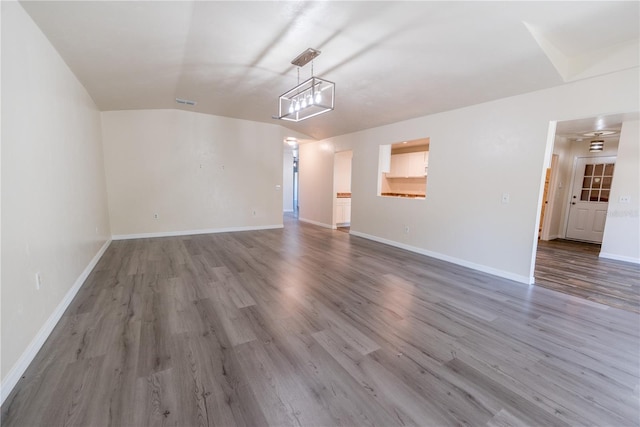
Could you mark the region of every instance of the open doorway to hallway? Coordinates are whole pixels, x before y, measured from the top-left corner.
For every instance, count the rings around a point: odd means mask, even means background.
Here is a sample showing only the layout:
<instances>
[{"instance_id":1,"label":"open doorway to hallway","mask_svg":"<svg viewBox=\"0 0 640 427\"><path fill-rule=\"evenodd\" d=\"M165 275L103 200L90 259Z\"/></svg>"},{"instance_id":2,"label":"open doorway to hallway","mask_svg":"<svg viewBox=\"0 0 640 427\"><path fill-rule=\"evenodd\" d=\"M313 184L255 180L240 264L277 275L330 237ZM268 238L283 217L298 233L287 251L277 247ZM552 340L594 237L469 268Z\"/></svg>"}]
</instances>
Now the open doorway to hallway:
<instances>
[{"instance_id":1,"label":"open doorway to hallway","mask_svg":"<svg viewBox=\"0 0 640 427\"><path fill-rule=\"evenodd\" d=\"M549 175L547 197L543 202L540 236L541 240L568 239L601 244L606 220L606 216L613 178L622 122L622 115L598 117L569 121L557 122L552 157L547 171ZM590 151L591 141L604 141L601 151ZM593 133L602 133L599 137Z\"/></svg>"},{"instance_id":2,"label":"open doorway to hallway","mask_svg":"<svg viewBox=\"0 0 640 427\"><path fill-rule=\"evenodd\" d=\"M351 221L351 188L352 164L353 150L348 150L335 153L334 158L334 220L333 218L334 225L338 231L349 232Z\"/></svg>"},{"instance_id":3,"label":"open doorway to hallway","mask_svg":"<svg viewBox=\"0 0 640 427\"><path fill-rule=\"evenodd\" d=\"M619 224L616 212L627 202L634 198L627 193L637 192L638 180L626 171L630 168L623 164L622 172L618 173L618 156L625 125L630 122L630 128L637 129L638 113L594 117L557 123L552 153L548 161L542 204L539 220L539 241L537 247L534 276L536 285L546 287L608 305L640 312L640 265L633 254L629 257L612 255L609 248L619 248L625 246L624 240L639 232L632 224ZM626 132L624 144L637 145L637 134ZM626 227L627 231L616 231L617 226ZM616 223L609 228L609 221ZM636 149L635 169L638 155Z\"/></svg>"},{"instance_id":4,"label":"open doorway to hallway","mask_svg":"<svg viewBox=\"0 0 640 427\"><path fill-rule=\"evenodd\" d=\"M298 141L294 138L286 138L283 152L283 183L282 187L283 207L283 213L297 217L299 205L298 200L298 178L299 156Z\"/></svg>"}]
</instances>

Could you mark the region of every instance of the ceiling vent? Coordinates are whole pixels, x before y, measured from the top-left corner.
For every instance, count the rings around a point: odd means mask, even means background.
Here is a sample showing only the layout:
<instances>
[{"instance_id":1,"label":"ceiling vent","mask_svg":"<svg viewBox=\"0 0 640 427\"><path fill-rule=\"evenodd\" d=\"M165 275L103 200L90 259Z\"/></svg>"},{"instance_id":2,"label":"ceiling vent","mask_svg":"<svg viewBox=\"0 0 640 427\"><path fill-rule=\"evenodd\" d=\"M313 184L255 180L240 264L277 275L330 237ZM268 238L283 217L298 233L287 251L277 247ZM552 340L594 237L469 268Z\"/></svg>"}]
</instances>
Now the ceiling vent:
<instances>
[{"instance_id":1,"label":"ceiling vent","mask_svg":"<svg viewBox=\"0 0 640 427\"><path fill-rule=\"evenodd\" d=\"M195 106L196 105L196 101L189 100L178 98L175 99L177 103L191 106Z\"/></svg>"}]
</instances>

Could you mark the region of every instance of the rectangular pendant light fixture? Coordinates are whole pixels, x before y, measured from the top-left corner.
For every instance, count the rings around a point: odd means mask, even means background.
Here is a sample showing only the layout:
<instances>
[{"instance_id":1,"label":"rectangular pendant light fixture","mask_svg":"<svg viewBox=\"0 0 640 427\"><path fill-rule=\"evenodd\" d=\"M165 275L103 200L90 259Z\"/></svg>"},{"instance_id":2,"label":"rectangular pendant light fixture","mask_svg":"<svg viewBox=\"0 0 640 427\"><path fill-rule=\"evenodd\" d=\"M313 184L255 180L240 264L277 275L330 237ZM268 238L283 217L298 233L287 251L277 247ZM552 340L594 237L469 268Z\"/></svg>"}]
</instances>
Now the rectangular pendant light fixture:
<instances>
[{"instance_id":1,"label":"rectangular pendant light fixture","mask_svg":"<svg viewBox=\"0 0 640 427\"><path fill-rule=\"evenodd\" d=\"M312 63L311 77L283 94L279 98L279 109L278 116L273 118L291 121L298 122L333 110L335 105L335 83L315 76L313 74L313 65ZM299 68L302 67L319 55L321 52L315 49L309 48L295 58L291 63L298 67L298 77L299 75Z\"/></svg>"}]
</instances>

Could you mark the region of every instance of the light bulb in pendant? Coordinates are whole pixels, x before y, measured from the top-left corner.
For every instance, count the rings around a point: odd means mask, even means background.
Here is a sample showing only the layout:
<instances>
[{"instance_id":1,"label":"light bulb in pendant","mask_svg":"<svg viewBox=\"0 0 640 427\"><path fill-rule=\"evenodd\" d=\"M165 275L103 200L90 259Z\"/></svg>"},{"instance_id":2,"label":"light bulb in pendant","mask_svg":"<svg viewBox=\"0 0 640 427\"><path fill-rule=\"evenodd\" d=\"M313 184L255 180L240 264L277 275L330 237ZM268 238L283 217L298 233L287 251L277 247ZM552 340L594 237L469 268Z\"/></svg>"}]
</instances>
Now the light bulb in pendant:
<instances>
[{"instance_id":1,"label":"light bulb in pendant","mask_svg":"<svg viewBox=\"0 0 640 427\"><path fill-rule=\"evenodd\" d=\"M288 109L289 113L293 113L294 111L294 105L293 101L290 103L289 110Z\"/></svg>"},{"instance_id":2,"label":"light bulb in pendant","mask_svg":"<svg viewBox=\"0 0 640 427\"><path fill-rule=\"evenodd\" d=\"M307 106L307 102L306 97L303 97L301 104L301 108L306 108Z\"/></svg>"},{"instance_id":3,"label":"light bulb in pendant","mask_svg":"<svg viewBox=\"0 0 640 427\"><path fill-rule=\"evenodd\" d=\"M321 101L321 92L318 90L315 95L315 101L316 103L320 103Z\"/></svg>"},{"instance_id":4,"label":"light bulb in pendant","mask_svg":"<svg viewBox=\"0 0 640 427\"><path fill-rule=\"evenodd\" d=\"M308 98L308 103L309 105L313 105L314 101L314 99L311 93L310 95L309 93Z\"/></svg>"},{"instance_id":5,"label":"light bulb in pendant","mask_svg":"<svg viewBox=\"0 0 640 427\"><path fill-rule=\"evenodd\" d=\"M295 111L299 111L300 109L300 104L298 100L296 100L295 105Z\"/></svg>"}]
</instances>

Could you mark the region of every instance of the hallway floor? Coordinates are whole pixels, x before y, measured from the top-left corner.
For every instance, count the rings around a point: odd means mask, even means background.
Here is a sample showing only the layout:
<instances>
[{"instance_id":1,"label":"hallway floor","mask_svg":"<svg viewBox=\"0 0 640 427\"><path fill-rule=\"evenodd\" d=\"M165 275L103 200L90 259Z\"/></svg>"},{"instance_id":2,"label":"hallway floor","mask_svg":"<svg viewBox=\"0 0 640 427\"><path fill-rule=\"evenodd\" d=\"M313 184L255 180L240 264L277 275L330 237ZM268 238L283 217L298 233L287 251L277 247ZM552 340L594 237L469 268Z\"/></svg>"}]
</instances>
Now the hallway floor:
<instances>
[{"instance_id":1,"label":"hallway floor","mask_svg":"<svg viewBox=\"0 0 640 427\"><path fill-rule=\"evenodd\" d=\"M536 285L629 311L640 313L640 266L631 263L599 258L600 245L559 239L550 241L539 241L536 260L535 277Z\"/></svg>"}]
</instances>

